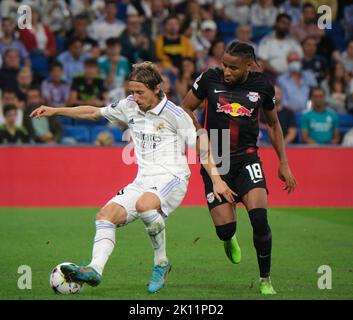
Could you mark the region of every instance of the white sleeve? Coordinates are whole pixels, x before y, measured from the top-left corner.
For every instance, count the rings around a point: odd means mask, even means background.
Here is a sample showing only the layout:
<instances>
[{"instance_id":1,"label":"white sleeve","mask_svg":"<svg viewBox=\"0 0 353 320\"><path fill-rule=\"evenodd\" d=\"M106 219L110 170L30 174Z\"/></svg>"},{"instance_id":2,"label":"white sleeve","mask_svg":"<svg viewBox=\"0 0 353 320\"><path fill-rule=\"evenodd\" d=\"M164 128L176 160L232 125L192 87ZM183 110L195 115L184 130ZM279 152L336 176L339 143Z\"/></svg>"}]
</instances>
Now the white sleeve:
<instances>
[{"instance_id":1,"label":"white sleeve","mask_svg":"<svg viewBox=\"0 0 353 320\"><path fill-rule=\"evenodd\" d=\"M123 100L119 101L120 102L116 101L106 106L107 107L100 108L101 115L105 118L111 122L114 122L115 120L119 120L123 122L128 123L128 120L124 112L124 108L126 101L124 98Z\"/></svg>"},{"instance_id":2,"label":"white sleeve","mask_svg":"<svg viewBox=\"0 0 353 320\"><path fill-rule=\"evenodd\" d=\"M191 118L184 110L183 113L180 117L176 117L177 123L177 133L181 138L188 146L192 146L196 145L196 139L197 135L195 127Z\"/></svg>"}]
</instances>

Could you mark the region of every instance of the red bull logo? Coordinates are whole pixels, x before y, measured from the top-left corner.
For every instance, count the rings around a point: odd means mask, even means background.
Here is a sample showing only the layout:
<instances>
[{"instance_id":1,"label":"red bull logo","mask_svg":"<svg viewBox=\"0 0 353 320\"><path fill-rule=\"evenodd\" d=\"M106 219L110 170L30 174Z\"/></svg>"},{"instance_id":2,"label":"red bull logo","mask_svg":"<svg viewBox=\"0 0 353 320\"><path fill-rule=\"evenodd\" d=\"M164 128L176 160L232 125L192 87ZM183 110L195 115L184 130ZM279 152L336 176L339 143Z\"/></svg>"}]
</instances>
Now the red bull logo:
<instances>
[{"instance_id":1,"label":"red bull logo","mask_svg":"<svg viewBox=\"0 0 353 320\"><path fill-rule=\"evenodd\" d=\"M251 116L254 109L253 108L251 109L250 110L243 106L238 103L230 103L232 104L227 104L218 106L217 111L218 112L223 112L230 115L234 117L243 116L251 117L249 116Z\"/></svg>"}]
</instances>

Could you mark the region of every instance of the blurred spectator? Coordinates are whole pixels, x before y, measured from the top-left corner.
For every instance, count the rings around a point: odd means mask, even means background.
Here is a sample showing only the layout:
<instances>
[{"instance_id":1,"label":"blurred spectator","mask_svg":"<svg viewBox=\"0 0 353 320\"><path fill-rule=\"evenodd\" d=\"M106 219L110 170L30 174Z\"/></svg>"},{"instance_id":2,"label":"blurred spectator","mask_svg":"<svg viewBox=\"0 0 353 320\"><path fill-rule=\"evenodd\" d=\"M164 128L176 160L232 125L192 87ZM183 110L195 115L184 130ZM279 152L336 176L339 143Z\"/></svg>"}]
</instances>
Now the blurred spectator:
<instances>
[{"instance_id":1,"label":"blurred spectator","mask_svg":"<svg viewBox=\"0 0 353 320\"><path fill-rule=\"evenodd\" d=\"M1 89L6 88L16 88L17 86L17 76L19 72L20 68L20 56L18 51L14 48L10 48L5 52L4 56L4 60L2 68L0 70L0 87Z\"/></svg>"},{"instance_id":2,"label":"blurred spectator","mask_svg":"<svg viewBox=\"0 0 353 320\"><path fill-rule=\"evenodd\" d=\"M49 61L53 58L56 53L56 42L54 36L49 27L41 22L41 17L39 8L32 6L32 12L31 29L19 29L20 38L23 43L29 52L30 56L31 64L33 73L38 77L44 78L48 76L49 70Z\"/></svg>"},{"instance_id":3,"label":"blurred spectator","mask_svg":"<svg viewBox=\"0 0 353 320\"><path fill-rule=\"evenodd\" d=\"M46 143L51 144L60 142L63 132L63 128L59 121L54 117L46 118L48 117L43 117L39 119L35 118L30 119L31 123L30 123L35 141L41 143ZM43 100L41 96L39 87L31 87L27 93L27 102L26 113L30 114L33 110L43 104Z\"/></svg>"},{"instance_id":4,"label":"blurred spectator","mask_svg":"<svg viewBox=\"0 0 353 320\"><path fill-rule=\"evenodd\" d=\"M344 17L343 24L346 32L346 36L347 40L349 40L353 39L353 4L347 4L344 8Z\"/></svg>"},{"instance_id":5,"label":"blurred spectator","mask_svg":"<svg viewBox=\"0 0 353 320\"><path fill-rule=\"evenodd\" d=\"M337 112L340 113L346 113L345 105L346 99L350 89L349 79L345 70L343 64L338 62L330 67L329 73L327 79L324 80L321 85L325 93L325 98L329 106Z\"/></svg>"},{"instance_id":6,"label":"blurred spectator","mask_svg":"<svg viewBox=\"0 0 353 320\"><path fill-rule=\"evenodd\" d=\"M209 50L208 57L205 64L203 71L206 71L207 69L215 67L222 68L223 64L223 57L225 50L225 46L224 41L220 39L216 39L211 45L210 49Z\"/></svg>"},{"instance_id":7,"label":"blurred spectator","mask_svg":"<svg viewBox=\"0 0 353 320\"><path fill-rule=\"evenodd\" d=\"M315 38L310 36L303 40L302 44L303 50L303 70L309 70L313 72L319 84L325 78L327 71L328 66L327 62L325 58L317 54L317 42Z\"/></svg>"},{"instance_id":8,"label":"blurred spectator","mask_svg":"<svg viewBox=\"0 0 353 320\"><path fill-rule=\"evenodd\" d=\"M286 107L282 102L282 96L280 88L277 86L275 86L275 105L279 120L282 128L284 139L285 144L293 143L295 141L297 133L297 129L296 118L294 112Z\"/></svg>"},{"instance_id":9,"label":"blurred spectator","mask_svg":"<svg viewBox=\"0 0 353 320\"><path fill-rule=\"evenodd\" d=\"M251 6L250 17L250 22L252 26L265 26L272 27L274 24L278 13L278 9L273 5L273 0L258 0Z\"/></svg>"},{"instance_id":10,"label":"blurred spectator","mask_svg":"<svg viewBox=\"0 0 353 320\"><path fill-rule=\"evenodd\" d=\"M5 53L8 49L13 48L15 48L18 52L20 56L22 66L23 65L30 66L30 63L29 54L22 42L15 37L15 25L14 21L10 18L8 17L4 17L1 22L2 30L2 37L0 40L0 53L3 58Z\"/></svg>"},{"instance_id":11,"label":"blurred spectator","mask_svg":"<svg viewBox=\"0 0 353 320\"><path fill-rule=\"evenodd\" d=\"M342 146L349 147L353 147L353 128L346 132L346 133L343 138L342 142Z\"/></svg>"},{"instance_id":12,"label":"blurred spectator","mask_svg":"<svg viewBox=\"0 0 353 320\"><path fill-rule=\"evenodd\" d=\"M163 83L162 88L163 86L163 91L166 95L168 99L177 105L180 105L181 101L175 90L175 86L173 86L169 77L167 74L162 74Z\"/></svg>"},{"instance_id":13,"label":"blurred spectator","mask_svg":"<svg viewBox=\"0 0 353 320\"><path fill-rule=\"evenodd\" d=\"M344 66L345 70L349 73L350 73L350 76L353 77L353 39L350 41L349 41L345 51L342 54L341 61Z\"/></svg>"},{"instance_id":14,"label":"blurred spectator","mask_svg":"<svg viewBox=\"0 0 353 320\"><path fill-rule=\"evenodd\" d=\"M333 40L325 34L325 30L318 27L318 15L315 7L310 3L305 3L303 6L302 20L297 26L293 26L292 30L292 34L296 37L297 40L301 42L309 36L314 37L317 41L318 46L317 53L322 56L327 60L330 65L331 59L338 60L340 55Z\"/></svg>"},{"instance_id":15,"label":"blurred spectator","mask_svg":"<svg viewBox=\"0 0 353 320\"><path fill-rule=\"evenodd\" d=\"M117 87L122 88L125 80L127 77L130 71L129 63L126 57L121 55L122 46L117 38L109 38L106 42L106 55L100 58L99 59L99 69L102 76L105 81L106 87L110 90L115 90Z\"/></svg>"},{"instance_id":16,"label":"blurred spectator","mask_svg":"<svg viewBox=\"0 0 353 320\"><path fill-rule=\"evenodd\" d=\"M337 114L333 111L327 108L326 107L325 94L322 88L318 87L311 88L310 96L312 103L312 110L308 111L302 115L301 120L301 132L304 143L311 144L338 144L340 140L339 125L339 119Z\"/></svg>"},{"instance_id":17,"label":"blurred spectator","mask_svg":"<svg viewBox=\"0 0 353 320\"><path fill-rule=\"evenodd\" d=\"M353 78L350 82L349 91L348 95L346 99L346 108L347 112L348 112L353 115Z\"/></svg>"},{"instance_id":18,"label":"blurred spectator","mask_svg":"<svg viewBox=\"0 0 353 320\"><path fill-rule=\"evenodd\" d=\"M12 105L4 105L3 110L3 116L5 120L4 124L0 126L0 144L5 144L12 143L10 144L29 143L30 141L30 137L27 131L24 127L16 125L17 114L17 110L16 106Z\"/></svg>"},{"instance_id":19,"label":"blurred spectator","mask_svg":"<svg viewBox=\"0 0 353 320\"><path fill-rule=\"evenodd\" d=\"M194 58L194 53L192 43L188 38L180 34L180 24L179 19L175 16L171 15L165 20L164 25L164 33L156 38L155 45L156 57L161 61L163 68L169 69L174 75L178 75L180 71L181 67L182 58L189 57Z\"/></svg>"},{"instance_id":20,"label":"blurred spectator","mask_svg":"<svg viewBox=\"0 0 353 320\"><path fill-rule=\"evenodd\" d=\"M266 36L260 41L258 49L258 54L259 58L263 61L264 69L267 72L275 76L286 71L287 71L287 56L289 52L297 51L302 56L302 49L300 45L296 40L291 37L289 33L290 29L291 19L287 14L279 14L276 19L276 22L274 28L274 32Z\"/></svg>"},{"instance_id":21,"label":"blurred spectator","mask_svg":"<svg viewBox=\"0 0 353 320\"><path fill-rule=\"evenodd\" d=\"M280 7L279 11L282 13L286 13L287 14L291 17L293 26L297 25L301 21L302 9L303 8L302 1L300 0L286 0Z\"/></svg>"},{"instance_id":22,"label":"blurred spectator","mask_svg":"<svg viewBox=\"0 0 353 320\"><path fill-rule=\"evenodd\" d=\"M94 22L94 21L102 15L104 11L105 1L103 0L69 0L70 2L70 12L71 12L73 16L75 16L79 14L82 14L86 15L90 23Z\"/></svg>"},{"instance_id":23,"label":"blurred spectator","mask_svg":"<svg viewBox=\"0 0 353 320\"><path fill-rule=\"evenodd\" d=\"M257 52L257 45L251 41L252 35L252 29L250 25L244 24L243 25L239 25L235 32L236 40L246 43L254 47L255 52Z\"/></svg>"},{"instance_id":24,"label":"blurred spectator","mask_svg":"<svg viewBox=\"0 0 353 320\"><path fill-rule=\"evenodd\" d=\"M131 2L130 0L127 6L126 13L127 16L132 15L138 15L150 18L152 14L151 5L151 1L149 0L132 0Z\"/></svg>"},{"instance_id":25,"label":"blurred spectator","mask_svg":"<svg viewBox=\"0 0 353 320\"><path fill-rule=\"evenodd\" d=\"M303 2L308 3L309 3L313 5L317 13L319 7L323 5L330 7L331 11L332 22L333 21L337 20L336 19L338 8L338 1L336 0L306 0Z\"/></svg>"},{"instance_id":26,"label":"blurred spectator","mask_svg":"<svg viewBox=\"0 0 353 320\"><path fill-rule=\"evenodd\" d=\"M221 19L235 22L241 24L245 24L249 23L250 19L250 10L253 0L215 0L215 7L217 14Z\"/></svg>"},{"instance_id":27,"label":"blurred spectator","mask_svg":"<svg viewBox=\"0 0 353 320\"><path fill-rule=\"evenodd\" d=\"M31 87L33 80L33 75L31 69L28 67L24 67L18 72L17 79L17 83L16 94L18 98L22 101L26 101L28 89Z\"/></svg>"},{"instance_id":28,"label":"blurred spectator","mask_svg":"<svg viewBox=\"0 0 353 320\"><path fill-rule=\"evenodd\" d=\"M57 59L63 66L63 80L71 83L74 77L78 75L83 73L84 69L84 61L91 56L87 53L83 52L83 41L77 38L74 38L69 41L68 50L60 54Z\"/></svg>"},{"instance_id":29,"label":"blurred spectator","mask_svg":"<svg viewBox=\"0 0 353 320\"><path fill-rule=\"evenodd\" d=\"M91 31L91 37L97 41L98 41L100 49L104 50L105 48L107 38L115 37L119 37L122 33L126 27L125 23L121 21L116 18L118 12L118 8L115 1L106 1L104 12L105 14L103 20L99 20L93 23Z\"/></svg>"},{"instance_id":30,"label":"blurred spectator","mask_svg":"<svg viewBox=\"0 0 353 320\"><path fill-rule=\"evenodd\" d=\"M99 71L98 67L98 63L96 59L90 58L85 61L84 66L84 73L82 76L78 76L74 78L71 88L71 91L69 100L69 104L73 106L82 105L90 105L94 106L99 107L106 105L107 101L107 92L104 86L104 81L100 78L98 76Z\"/></svg>"},{"instance_id":31,"label":"blurred spectator","mask_svg":"<svg viewBox=\"0 0 353 320\"><path fill-rule=\"evenodd\" d=\"M66 31L70 29L70 20L71 22L70 15L69 7L65 0L52 0L48 1L44 7L43 14L43 21L46 25L50 26L51 31L56 35L64 35Z\"/></svg>"},{"instance_id":32,"label":"blurred spectator","mask_svg":"<svg viewBox=\"0 0 353 320\"><path fill-rule=\"evenodd\" d=\"M277 84L280 88L282 92L282 98L283 104L288 108L294 112L300 112L304 111L307 107L307 102L311 86L312 87L317 86L317 82L314 75L309 71L302 71L301 58L297 52L290 52L287 57L288 65L288 71L283 74L277 78Z\"/></svg>"},{"instance_id":33,"label":"blurred spectator","mask_svg":"<svg viewBox=\"0 0 353 320\"><path fill-rule=\"evenodd\" d=\"M12 105L16 107L17 109L16 120L15 124L19 127L23 125L24 115L23 111L24 107L24 102L18 99L16 92L14 89L6 89L2 90L1 96L2 106L0 112L0 124L4 124L5 123L5 119L3 117L3 106L8 105Z\"/></svg>"},{"instance_id":34,"label":"blurred spectator","mask_svg":"<svg viewBox=\"0 0 353 320\"><path fill-rule=\"evenodd\" d=\"M153 42L155 40L157 36L161 34L163 30L163 21L169 16L169 12L165 7L164 0L151 0L151 16L146 22L147 28L146 28Z\"/></svg>"},{"instance_id":35,"label":"blurred spectator","mask_svg":"<svg viewBox=\"0 0 353 320\"><path fill-rule=\"evenodd\" d=\"M31 29L19 29L20 38L29 52L36 54L41 54L48 58L53 56L56 52L56 45L54 36L49 27L41 22L41 17L39 8L35 7L32 7L32 24Z\"/></svg>"},{"instance_id":36,"label":"blurred spectator","mask_svg":"<svg viewBox=\"0 0 353 320\"><path fill-rule=\"evenodd\" d=\"M112 146L114 143L114 138L112 134L108 131L103 131L99 133L95 141L96 146Z\"/></svg>"},{"instance_id":37,"label":"blurred spectator","mask_svg":"<svg viewBox=\"0 0 353 320\"><path fill-rule=\"evenodd\" d=\"M190 90L198 75L195 62L193 58L186 57L182 59L182 66L180 75L177 80L176 83L176 92L180 99L182 99L187 93Z\"/></svg>"},{"instance_id":38,"label":"blurred spectator","mask_svg":"<svg viewBox=\"0 0 353 320\"><path fill-rule=\"evenodd\" d=\"M13 20L15 20L17 17L17 13L18 7L19 5L18 0L4 0L0 1L0 9L1 17L9 17Z\"/></svg>"},{"instance_id":39,"label":"blurred spectator","mask_svg":"<svg viewBox=\"0 0 353 320\"><path fill-rule=\"evenodd\" d=\"M70 87L68 83L62 80L63 68L61 62L54 62L50 68L50 78L43 81L41 85L41 93L45 104L55 107L62 107L67 106L70 92Z\"/></svg>"},{"instance_id":40,"label":"blurred spectator","mask_svg":"<svg viewBox=\"0 0 353 320\"><path fill-rule=\"evenodd\" d=\"M318 42L325 33L324 29L319 29L317 22L318 16L315 8L312 4L306 3L303 5L302 18L299 24L293 25L291 31L293 36L300 42L309 36L316 38Z\"/></svg>"},{"instance_id":41,"label":"blurred spectator","mask_svg":"<svg viewBox=\"0 0 353 320\"><path fill-rule=\"evenodd\" d=\"M197 0L186 1L186 9L183 13L178 16L181 17L182 24L181 25L181 33L190 39L192 42L197 41L197 37L200 35L202 22L204 20L209 20L208 16L206 17L205 11Z\"/></svg>"},{"instance_id":42,"label":"blurred spectator","mask_svg":"<svg viewBox=\"0 0 353 320\"><path fill-rule=\"evenodd\" d=\"M132 64L144 61L152 61L154 58L154 47L151 40L149 36L145 31L142 26L142 17L135 15L128 15L126 22L127 27L123 32L119 39L122 47L122 55L128 59L131 64Z\"/></svg>"},{"instance_id":43,"label":"blurred spectator","mask_svg":"<svg viewBox=\"0 0 353 320\"><path fill-rule=\"evenodd\" d=\"M88 16L84 14L79 14L73 18L72 28L66 35L67 40L68 38L68 43L70 43L70 40L75 38L81 40L83 44L83 52L93 57L98 57L100 54L100 50L98 46L98 42L92 38L88 34L88 25L89 23Z\"/></svg>"},{"instance_id":44,"label":"blurred spectator","mask_svg":"<svg viewBox=\"0 0 353 320\"><path fill-rule=\"evenodd\" d=\"M204 69L205 65L212 42L216 39L217 33L217 27L216 23L212 20L204 20L201 25L201 31L199 35L198 35L193 43L196 57L197 65L197 69L200 70Z\"/></svg>"}]
</instances>

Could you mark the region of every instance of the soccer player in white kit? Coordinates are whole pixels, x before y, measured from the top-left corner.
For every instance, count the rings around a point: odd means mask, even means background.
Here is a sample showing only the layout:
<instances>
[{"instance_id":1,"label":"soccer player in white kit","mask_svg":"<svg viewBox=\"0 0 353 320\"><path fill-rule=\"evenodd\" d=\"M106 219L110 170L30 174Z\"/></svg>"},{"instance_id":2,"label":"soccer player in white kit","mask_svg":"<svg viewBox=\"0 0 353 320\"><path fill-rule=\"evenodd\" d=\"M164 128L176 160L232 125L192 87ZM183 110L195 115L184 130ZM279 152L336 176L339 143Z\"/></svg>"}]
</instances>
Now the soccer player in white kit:
<instances>
[{"instance_id":1,"label":"soccer player in white kit","mask_svg":"<svg viewBox=\"0 0 353 320\"><path fill-rule=\"evenodd\" d=\"M30 116L38 118L46 116L60 115L80 119L95 120L103 116L110 121L119 120L125 122L131 130L138 167L137 176L133 182L122 189L99 211L96 217L96 233L93 246L92 259L88 266L63 265L61 270L69 280L87 283L92 286L97 286L101 281L104 267L115 245L116 228L127 224L141 217L150 238L154 252L154 265L151 279L147 288L148 292L152 293L156 292L162 288L171 269L166 253L165 218L179 206L185 195L190 177L190 173L185 152L185 144L194 145L196 141L196 130L190 117L182 109L167 99L162 89L162 79L157 67L151 61L133 65L133 70L129 77L129 90L131 94L125 99L112 103L105 107L81 106L69 108L54 108L42 106L33 111ZM220 200L222 194L230 203L234 200L232 192L218 175L213 175L215 196ZM208 172L215 166L207 162L204 166Z\"/></svg>"}]
</instances>

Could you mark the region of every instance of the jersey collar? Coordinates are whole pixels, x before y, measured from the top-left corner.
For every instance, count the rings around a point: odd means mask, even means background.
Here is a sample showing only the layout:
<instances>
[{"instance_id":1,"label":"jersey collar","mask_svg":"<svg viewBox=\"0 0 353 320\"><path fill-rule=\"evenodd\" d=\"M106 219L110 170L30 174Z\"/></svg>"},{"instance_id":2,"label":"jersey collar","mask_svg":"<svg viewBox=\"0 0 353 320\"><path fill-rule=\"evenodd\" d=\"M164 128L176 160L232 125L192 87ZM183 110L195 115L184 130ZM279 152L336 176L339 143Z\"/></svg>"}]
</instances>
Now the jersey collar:
<instances>
[{"instance_id":1,"label":"jersey collar","mask_svg":"<svg viewBox=\"0 0 353 320\"><path fill-rule=\"evenodd\" d=\"M165 94L163 98L160 102L160 103L153 108L148 111L157 115L159 115L162 110L165 106L167 104L168 100L166 96Z\"/></svg>"}]
</instances>

